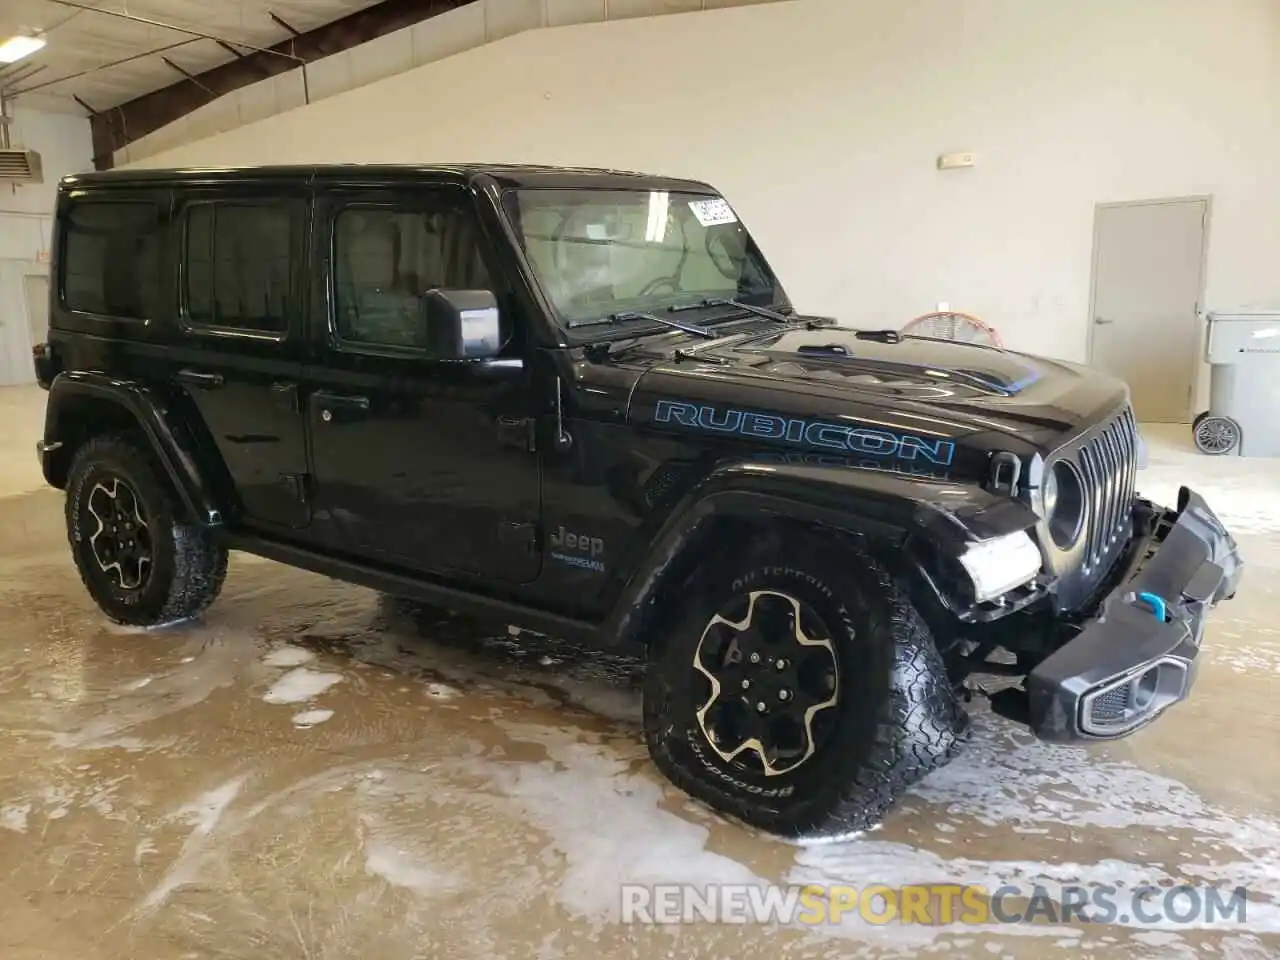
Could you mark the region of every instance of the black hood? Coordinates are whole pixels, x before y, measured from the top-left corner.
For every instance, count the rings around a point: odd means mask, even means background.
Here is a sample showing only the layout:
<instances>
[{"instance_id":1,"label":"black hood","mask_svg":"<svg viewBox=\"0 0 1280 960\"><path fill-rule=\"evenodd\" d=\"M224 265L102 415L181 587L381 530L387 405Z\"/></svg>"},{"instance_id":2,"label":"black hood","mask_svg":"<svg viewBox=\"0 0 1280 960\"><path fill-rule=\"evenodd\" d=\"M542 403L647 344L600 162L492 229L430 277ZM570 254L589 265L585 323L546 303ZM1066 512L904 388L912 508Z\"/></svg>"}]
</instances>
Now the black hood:
<instances>
[{"instance_id":1,"label":"black hood","mask_svg":"<svg viewBox=\"0 0 1280 960\"><path fill-rule=\"evenodd\" d=\"M625 365L643 368L628 411L633 423L687 423L679 403L699 408L701 418L756 414L864 425L912 436L959 440L985 433L994 442L1006 441L1047 452L1122 405L1127 398L1124 383L1074 364L994 348L915 337L878 339L848 328L795 326L713 343L661 335L627 352ZM675 345L686 351L677 357Z\"/></svg>"}]
</instances>

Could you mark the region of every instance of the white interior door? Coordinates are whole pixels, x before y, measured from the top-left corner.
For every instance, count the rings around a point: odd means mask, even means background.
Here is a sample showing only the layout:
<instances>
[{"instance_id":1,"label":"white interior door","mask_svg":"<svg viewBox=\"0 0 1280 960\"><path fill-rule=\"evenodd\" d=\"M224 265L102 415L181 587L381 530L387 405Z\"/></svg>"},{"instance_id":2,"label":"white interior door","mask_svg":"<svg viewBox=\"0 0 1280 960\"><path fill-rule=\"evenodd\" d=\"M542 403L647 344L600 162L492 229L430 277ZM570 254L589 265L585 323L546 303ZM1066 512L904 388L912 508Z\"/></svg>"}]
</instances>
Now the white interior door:
<instances>
[{"instance_id":1,"label":"white interior door","mask_svg":"<svg viewBox=\"0 0 1280 960\"><path fill-rule=\"evenodd\" d=\"M1202 295L1209 201L1203 198L1099 206L1096 214L1091 364L1124 379L1130 387L1137 419L1152 422L1189 422L1199 355L1200 333L1199 303Z\"/></svg>"},{"instance_id":2,"label":"white interior door","mask_svg":"<svg viewBox=\"0 0 1280 960\"><path fill-rule=\"evenodd\" d=\"M44 342L47 337L49 322L49 279L47 273L27 273L23 279L24 294L27 322L31 346Z\"/></svg>"},{"instance_id":3,"label":"white interior door","mask_svg":"<svg viewBox=\"0 0 1280 960\"><path fill-rule=\"evenodd\" d=\"M49 291L48 266L34 261L0 260L0 386L33 383L35 378L31 346L46 339L49 317Z\"/></svg>"}]
</instances>

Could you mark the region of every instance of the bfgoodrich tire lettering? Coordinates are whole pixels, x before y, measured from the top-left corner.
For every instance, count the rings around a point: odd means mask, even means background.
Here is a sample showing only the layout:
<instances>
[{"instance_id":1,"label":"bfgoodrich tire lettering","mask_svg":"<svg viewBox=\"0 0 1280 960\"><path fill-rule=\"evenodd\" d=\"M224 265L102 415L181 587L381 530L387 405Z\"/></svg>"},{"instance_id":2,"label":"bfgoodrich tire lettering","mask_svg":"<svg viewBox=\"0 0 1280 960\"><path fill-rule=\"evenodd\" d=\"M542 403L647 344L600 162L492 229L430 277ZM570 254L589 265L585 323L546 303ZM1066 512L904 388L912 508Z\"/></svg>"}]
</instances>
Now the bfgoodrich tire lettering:
<instances>
[{"instance_id":1,"label":"bfgoodrich tire lettering","mask_svg":"<svg viewBox=\"0 0 1280 960\"><path fill-rule=\"evenodd\" d=\"M761 544L746 554L723 555L706 564L690 586L682 615L668 635L653 639L645 685L644 717L646 741L655 763L675 784L713 807L754 826L792 838L821 838L867 829L881 821L899 793L953 756L969 728L932 637L902 588L862 544L791 533L782 540ZM710 619L736 595L763 589L794 597L826 624L838 658L839 694L827 739L802 763L786 772L768 775L761 768L726 760L704 734L694 715L706 695L690 662Z\"/></svg>"},{"instance_id":2,"label":"bfgoodrich tire lettering","mask_svg":"<svg viewBox=\"0 0 1280 960\"><path fill-rule=\"evenodd\" d=\"M174 494L155 467L151 452L138 440L129 436L111 435L93 438L78 450L70 468L65 511L69 543L82 582L99 607L113 620L126 625L150 626L191 618L202 612L220 592L227 570L227 551L206 531L186 519ZM96 553L91 541L100 528L102 490L127 490L135 500L141 521L148 531L149 568L138 586L129 577L123 582L104 565L100 548ZM95 490L100 505L94 507Z\"/></svg>"}]
</instances>

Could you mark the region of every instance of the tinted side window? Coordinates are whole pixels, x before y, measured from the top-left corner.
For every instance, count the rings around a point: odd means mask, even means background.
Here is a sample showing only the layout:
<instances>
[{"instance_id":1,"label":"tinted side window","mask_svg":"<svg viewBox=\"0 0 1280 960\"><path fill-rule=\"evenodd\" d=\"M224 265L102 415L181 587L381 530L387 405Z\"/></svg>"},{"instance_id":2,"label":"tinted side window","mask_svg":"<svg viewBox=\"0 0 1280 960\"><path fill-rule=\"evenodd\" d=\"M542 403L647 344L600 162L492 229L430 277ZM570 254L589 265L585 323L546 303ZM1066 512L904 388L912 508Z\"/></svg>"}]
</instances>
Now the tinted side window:
<instances>
[{"instance_id":1,"label":"tinted side window","mask_svg":"<svg viewBox=\"0 0 1280 960\"><path fill-rule=\"evenodd\" d=\"M407 210L390 207L349 207L337 215L334 243L336 328L341 339L362 344L417 348L432 353L435 339L419 317L419 298L430 289L493 289L483 258L478 227L471 212L461 207L442 206L432 209Z\"/></svg>"},{"instance_id":2,"label":"tinted side window","mask_svg":"<svg viewBox=\"0 0 1280 960\"><path fill-rule=\"evenodd\" d=\"M65 238L62 254L62 297L68 309L122 318L143 319L156 316L162 311L161 252L164 237L160 206L148 201L87 201L73 203L62 224Z\"/></svg>"},{"instance_id":3,"label":"tinted side window","mask_svg":"<svg viewBox=\"0 0 1280 960\"><path fill-rule=\"evenodd\" d=\"M195 324L269 332L286 331L291 304L291 259L293 218L288 208L265 205L219 203L201 203L190 208L187 219L185 255L185 302L187 318Z\"/></svg>"}]
</instances>

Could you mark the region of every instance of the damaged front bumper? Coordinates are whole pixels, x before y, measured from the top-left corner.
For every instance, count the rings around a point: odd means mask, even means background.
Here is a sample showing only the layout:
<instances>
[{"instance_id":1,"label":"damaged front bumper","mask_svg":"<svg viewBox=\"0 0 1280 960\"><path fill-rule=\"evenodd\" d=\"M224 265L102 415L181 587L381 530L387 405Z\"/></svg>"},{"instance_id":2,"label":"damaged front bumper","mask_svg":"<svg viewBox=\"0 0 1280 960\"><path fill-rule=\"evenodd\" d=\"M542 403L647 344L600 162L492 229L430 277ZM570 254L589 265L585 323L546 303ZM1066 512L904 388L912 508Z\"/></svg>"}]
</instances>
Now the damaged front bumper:
<instances>
[{"instance_id":1,"label":"damaged front bumper","mask_svg":"<svg viewBox=\"0 0 1280 960\"><path fill-rule=\"evenodd\" d=\"M1164 510L1145 501L1135 503L1135 529L1144 532L1127 554L1127 567L1114 589L1103 599L1080 633L1037 665L1025 678L1027 716L1031 729L1041 739L1059 742L1106 740L1126 736L1155 719L1170 705L1186 698L1193 683L1207 610L1235 594L1243 567L1235 541L1202 498L1184 486L1176 510Z\"/></svg>"}]
</instances>

